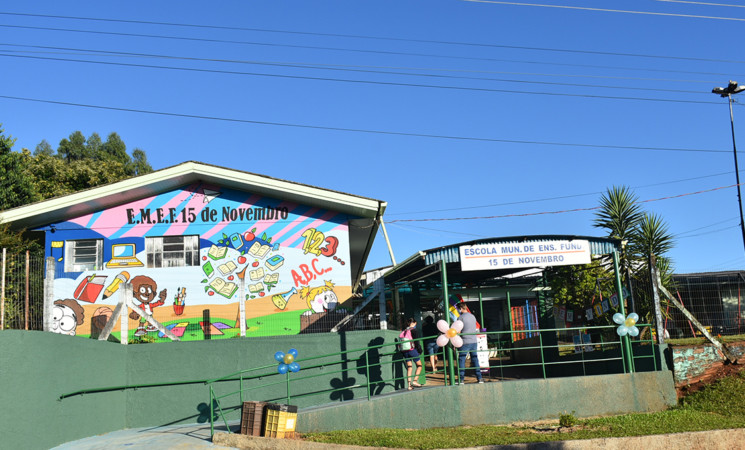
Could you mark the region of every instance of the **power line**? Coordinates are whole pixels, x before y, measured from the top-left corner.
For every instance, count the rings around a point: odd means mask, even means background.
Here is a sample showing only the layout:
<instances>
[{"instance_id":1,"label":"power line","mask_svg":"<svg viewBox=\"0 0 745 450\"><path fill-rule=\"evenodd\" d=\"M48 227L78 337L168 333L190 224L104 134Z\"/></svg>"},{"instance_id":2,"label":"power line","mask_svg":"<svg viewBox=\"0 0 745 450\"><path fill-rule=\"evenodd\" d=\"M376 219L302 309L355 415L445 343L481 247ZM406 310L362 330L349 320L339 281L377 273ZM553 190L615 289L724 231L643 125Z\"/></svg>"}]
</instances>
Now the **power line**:
<instances>
[{"instance_id":1,"label":"power line","mask_svg":"<svg viewBox=\"0 0 745 450\"><path fill-rule=\"evenodd\" d=\"M586 144L558 142L513 140L464 136L440 135L379 130L323 126L242 119L149 110L77 103L4 95L0 95L0 98L22 101L80 107L84 108L136 113L174 117L252 124L322 130L397 136L419 137L463 141L540 145L546 145L568 147L615 149L626 150L639 150L662 151L689 152L716 153L729 154L730 150L699 149L629 146L621 146L602 144Z\"/></svg>"},{"instance_id":2,"label":"power line","mask_svg":"<svg viewBox=\"0 0 745 450\"><path fill-rule=\"evenodd\" d=\"M399 56L410 56L477 61L500 62L509 62L514 63L593 68L600 69L646 71L667 73L672 71L665 69L633 68L614 66L592 65L550 62L545 62L464 56L458 55L448 55L425 53L371 50L337 47L327 47L271 43L262 42L229 40L146 34L71 29L61 28L28 26L0 24L1 27L54 31L58 31L132 37L140 37L162 39L168 39L229 44L294 48L331 51L341 51L370 54L379 54ZM705 75L728 75L718 73L687 71L673 71L671 72ZM730 61L740 63L740 61Z\"/></svg>"},{"instance_id":3,"label":"power line","mask_svg":"<svg viewBox=\"0 0 745 450\"><path fill-rule=\"evenodd\" d=\"M245 27L210 25L186 23L167 22L88 17L6 12L0 12L0 15L34 17L117 23L138 24L183 27L203 29L214 29L234 31L245 31L310 36L363 39L384 41L455 45L477 47L540 51L617 56L695 61L733 63L744 63L745 61L662 55L584 50L557 48L538 47L456 41L434 40L365 35L311 32Z\"/></svg>"},{"instance_id":4,"label":"power line","mask_svg":"<svg viewBox=\"0 0 745 450\"><path fill-rule=\"evenodd\" d=\"M325 64L314 62L291 62L223 59L209 58L183 57L168 55L147 54L132 52L119 52L106 50L84 49L61 47L20 44L0 43L0 46L49 49L68 50L76 53L64 52L45 52L51 54L80 54L88 56L102 54L108 54L137 57L155 57L167 59L177 59L214 62L244 64L267 65L308 68L358 68L419 71L423 70L428 71L462 73L494 74L551 77L606 79L665 82L700 83L713 84L721 80L703 80L639 77L579 74L501 71L442 68L434 67L414 67L340 64ZM695 73L708 75L739 76L728 73L680 72L684 73ZM542 64L542 62L534 61L519 61L529 63ZM15 51L19 53L35 53L30 51ZM677 71L667 70L665 72L675 73ZM12 50L7 49L2 51L11 52ZM626 68L630 70L637 70L632 68Z\"/></svg>"},{"instance_id":5,"label":"power line","mask_svg":"<svg viewBox=\"0 0 745 450\"><path fill-rule=\"evenodd\" d=\"M387 216L396 216L427 213L455 211L473 209L478 209L491 207L506 206L541 202L567 199L603 194L602 191L585 193L535 199L500 203L494 204L470 206L432 210L398 213L388 213ZM663 185L696 180L731 174L734 171L713 174L655 183L637 186L632 186L632 189L636 189Z\"/></svg>"},{"instance_id":6,"label":"power line","mask_svg":"<svg viewBox=\"0 0 745 450\"><path fill-rule=\"evenodd\" d=\"M745 8L745 6L743 5L724 4L720 3L703 2L695 1L673 0L652 0L655 1L669 3L677 3L688 4L708 6L730 7L741 8Z\"/></svg>"},{"instance_id":7,"label":"power line","mask_svg":"<svg viewBox=\"0 0 745 450\"><path fill-rule=\"evenodd\" d=\"M1 53L0 56L44 60L119 66L185 71L191 71L237 75L273 77L353 83L361 83L413 87L424 87L442 89L471 90L522 93L518 91L493 90L486 88L479 88L437 85L428 85L374 81L370 80L356 80L277 74L272 74L213 69L153 65L91 60ZM672 89L650 88L626 86L598 85L575 83L569 83L476 77L470 77L434 74L411 73L341 68L323 68L307 66L284 64L253 62L249 64L308 69L331 70L350 72L423 77L442 79L465 79L475 81L489 81L522 84L531 84L568 87L584 87L589 88L629 90L707 95L707 92ZM145 54L141 54L138 56L149 57L160 57L190 60L204 60L200 58L185 58ZM563 93L552 93L542 92L548 95L560 95ZM720 103L711 101L702 103L718 104ZM576 94L562 94L574 96L585 96ZM122 52L126 56L134 55Z\"/></svg>"},{"instance_id":8,"label":"power line","mask_svg":"<svg viewBox=\"0 0 745 450\"><path fill-rule=\"evenodd\" d=\"M573 6L565 5L535 4L531 3L513 2L490 0L460 0L463 1L477 3L485 3L505 5L516 6L527 6L551 8L592 11L599 12L625 13L627 14L646 15L687 18L719 20L745 22L745 18L722 17L716 16L694 15L674 13L666 13L645 11L629 10L623 10L599 8Z\"/></svg>"},{"instance_id":9,"label":"power line","mask_svg":"<svg viewBox=\"0 0 745 450\"><path fill-rule=\"evenodd\" d=\"M319 68L351 68L358 69L363 68L409 70L423 70L471 73L507 74L561 77L571 77L617 79L643 81L674 82L717 83L716 81L708 80L679 80L667 78L632 77L622 76L566 74L494 71L434 68L424 67L407 67L385 66L357 65L330 64L265 61L191 57L157 54L89 49L5 43L0 44L4 46L66 50L89 52L97 54L104 54L134 56L213 62L262 65L270 65L286 67ZM690 74L720 76L741 76L736 74L728 73L688 71L680 71L665 69L655 69L628 67L591 65L522 60L488 59L489 61L544 65L556 65L566 67L599 68L605 69ZM422 56L430 56L426 54L414 54ZM475 78L463 77L467 79L481 79ZM446 58L451 56L442 56Z\"/></svg>"},{"instance_id":10,"label":"power line","mask_svg":"<svg viewBox=\"0 0 745 450\"><path fill-rule=\"evenodd\" d=\"M486 216L467 217L445 218L407 219L396 219L386 223L415 222L457 221L466 220L495 219L500 218L522 217L542 215L550 215L567 213L572 212L580 212L591 211L601 209L601 206L594 206L596 207L578 208L564 210L527 213ZM705 190L665 197L638 201L634 203L646 203L674 199L689 196L712 192L724 189L735 187L737 185L729 185Z\"/></svg>"},{"instance_id":11,"label":"power line","mask_svg":"<svg viewBox=\"0 0 745 450\"><path fill-rule=\"evenodd\" d=\"M113 66L131 67L193 72L214 73L263 77L305 80L334 82L388 86L425 88L432 89L446 89L450 90L533 95L587 98L617 100L629 100L674 103L697 104L710 104L719 105L721 102L638 97L614 96L591 94L576 94L556 92L515 90L457 86L435 85L411 83L392 82L335 78L280 74L269 74L265 73L179 67L129 63L48 57L0 53L0 56L16 58L83 63ZM533 83L547 84L543 82L535 82Z\"/></svg>"}]
</instances>

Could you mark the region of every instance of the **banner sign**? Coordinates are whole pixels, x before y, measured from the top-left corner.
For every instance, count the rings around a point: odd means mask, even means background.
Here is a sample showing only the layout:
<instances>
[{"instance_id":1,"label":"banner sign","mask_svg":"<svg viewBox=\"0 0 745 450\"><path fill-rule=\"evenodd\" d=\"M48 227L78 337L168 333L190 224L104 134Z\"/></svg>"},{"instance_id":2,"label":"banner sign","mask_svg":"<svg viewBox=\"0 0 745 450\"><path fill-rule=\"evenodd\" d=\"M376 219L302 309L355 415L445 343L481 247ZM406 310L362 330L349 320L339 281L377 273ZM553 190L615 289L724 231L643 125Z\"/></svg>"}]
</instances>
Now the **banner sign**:
<instances>
[{"instance_id":1,"label":"banner sign","mask_svg":"<svg viewBox=\"0 0 745 450\"><path fill-rule=\"evenodd\" d=\"M589 242L585 240L557 240L555 241L532 241L516 243L504 243L463 246L459 248L461 268L464 271L521 268L589 264L591 260Z\"/></svg>"}]
</instances>

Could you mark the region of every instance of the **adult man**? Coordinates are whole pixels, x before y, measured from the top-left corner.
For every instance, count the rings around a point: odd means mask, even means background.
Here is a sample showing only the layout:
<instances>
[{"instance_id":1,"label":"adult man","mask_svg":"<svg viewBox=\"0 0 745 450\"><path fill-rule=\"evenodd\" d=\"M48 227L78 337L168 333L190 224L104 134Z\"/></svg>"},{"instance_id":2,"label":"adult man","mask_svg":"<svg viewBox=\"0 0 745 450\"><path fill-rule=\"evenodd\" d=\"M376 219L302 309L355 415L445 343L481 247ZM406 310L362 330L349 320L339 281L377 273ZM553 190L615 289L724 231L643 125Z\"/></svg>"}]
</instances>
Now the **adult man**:
<instances>
[{"instance_id":1,"label":"adult man","mask_svg":"<svg viewBox=\"0 0 745 450\"><path fill-rule=\"evenodd\" d=\"M459 384L463 386L465 378L465 370L466 356L470 353L471 364L476 368L476 377L479 383L483 383L482 375L478 360L477 349L477 336L469 333L476 333L480 331L477 327L477 322L475 316L469 312L465 303L458 303L457 308L460 315L458 319L465 325L461 331L463 343L462 347L458 349L459 361Z\"/></svg>"}]
</instances>

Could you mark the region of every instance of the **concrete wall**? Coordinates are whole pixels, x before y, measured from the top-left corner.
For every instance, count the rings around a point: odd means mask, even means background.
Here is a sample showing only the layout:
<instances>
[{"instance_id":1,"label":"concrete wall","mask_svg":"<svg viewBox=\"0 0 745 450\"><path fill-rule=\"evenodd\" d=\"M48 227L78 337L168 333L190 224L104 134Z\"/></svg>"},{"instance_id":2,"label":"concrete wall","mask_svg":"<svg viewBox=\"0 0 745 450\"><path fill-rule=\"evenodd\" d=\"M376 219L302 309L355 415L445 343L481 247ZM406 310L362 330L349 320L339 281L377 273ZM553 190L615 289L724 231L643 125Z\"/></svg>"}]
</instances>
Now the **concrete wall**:
<instances>
[{"instance_id":1,"label":"concrete wall","mask_svg":"<svg viewBox=\"0 0 745 450\"><path fill-rule=\"evenodd\" d=\"M711 345L700 345L696 346L670 346L674 368L674 377L676 387L681 387L710 378L724 365L724 357ZM731 351L740 359L745 353L745 343L727 344Z\"/></svg>"},{"instance_id":2,"label":"concrete wall","mask_svg":"<svg viewBox=\"0 0 745 450\"><path fill-rule=\"evenodd\" d=\"M419 390L394 394L395 383L379 382L374 393L391 395L378 396L368 403L366 389L353 387L366 383L368 374L364 367L366 360L384 362L379 371L371 370L370 379L386 380L403 375L401 359L384 357L385 350L353 351L375 345L393 343L398 331L369 331L333 334L317 334L127 346L49 333L5 330L0 335L0 448L44 449L66 442L119 429L209 421L209 390L203 381L247 369L267 366L265 374L276 373L275 351L299 350L300 376L315 376L292 384L291 403L301 408L300 430L312 430L369 427L430 427L535 420L574 410L581 416L622 412L660 410L676 401L670 371L617 375L524 380ZM278 377L266 377L243 385L259 388L243 399L285 402L286 384ZM77 395L60 400L59 396L79 390L156 383L175 383L171 385ZM223 410L232 411L229 420L239 419L239 397L234 396L221 402ZM237 380L215 384L216 393L225 393L239 390ZM352 351L341 365L328 365L339 356L326 356L340 351ZM342 404L339 409L314 406L331 403ZM323 356L313 361L303 359L316 355ZM344 367L351 369L346 375L338 372ZM278 385L266 387L271 381L279 381ZM417 411L416 419L411 419L411 411Z\"/></svg>"},{"instance_id":3,"label":"concrete wall","mask_svg":"<svg viewBox=\"0 0 745 450\"><path fill-rule=\"evenodd\" d=\"M335 407L319 406L300 411L297 425L300 432L325 431L360 428L424 428L490 424L500 424L556 418L562 413L575 411L578 418L621 413L659 411L676 404L677 399L670 371L642 373L496 382L439 388L427 388L375 398L368 402L351 402Z\"/></svg>"},{"instance_id":4,"label":"concrete wall","mask_svg":"<svg viewBox=\"0 0 745 450\"><path fill-rule=\"evenodd\" d=\"M397 331L368 331L334 334L319 334L126 346L50 333L6 330L0 333L0 416L0 448L45 449L66 442L119 429L182 423L205 422L209 420L209 391L202 381L219 377L245 369L270 365L266 373L276 373L275 352L296 348L299 352L301 375L322 374L323 376L292 385L295 393L320 391L366 382L365 369L357 369L346 376L335 372L335 367L313 369L301 358L361 348L393 341ZM304 407L347 398L367 397L363 389L349 389L333 393L292 399L292 404ZM184 382L193 381L189 384L79 395L59 400L60 395L83 389L153 383ZM285 387L283 383L272 388L263 388L255 399L264 400L271 396L284 402ZM364 358L362 352L353 352L345 366L356 369ZM391 378L400 365L386 364L378 375L382 379ZM226 382L215 386L218 392L238 391L238 382ZM223 401L223 407L239 406L238 398ZM380 392L394 391L392 384L380 384ZM240 418L236 409L230 419Z\"/></svg>"}]
</instances>

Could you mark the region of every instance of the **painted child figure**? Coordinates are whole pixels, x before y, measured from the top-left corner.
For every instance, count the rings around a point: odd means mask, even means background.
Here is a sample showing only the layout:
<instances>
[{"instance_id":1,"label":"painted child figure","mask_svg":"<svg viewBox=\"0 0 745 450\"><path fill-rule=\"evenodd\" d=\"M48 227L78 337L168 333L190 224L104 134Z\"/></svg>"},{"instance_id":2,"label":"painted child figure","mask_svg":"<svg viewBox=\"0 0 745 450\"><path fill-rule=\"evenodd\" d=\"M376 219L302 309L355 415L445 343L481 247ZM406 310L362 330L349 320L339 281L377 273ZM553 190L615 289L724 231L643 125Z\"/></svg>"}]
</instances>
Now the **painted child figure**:
<instances>
[{"instance_id":1,"label":"painted child figure","mask_svg":"<svg viewBox=\"0 0 745 450\"><path fill-rule=\"evenodd\" d=\"M140 302L140 308L142 308L146 315L152 317L153 309L164 304L167 296L167 289L162 290L158 296L160 301L154 302L157 290L157 284L152 278L140 275L133 278L131 282L133 289L133 295L134 299ZM133 336L139 337L144 335L148 332L157 331L157 328L148 323L146 328L147 319L145 316L141 316L133 310L129 317L135 320L140 319L139 325Z\"/></svg>"}]
</instances>

